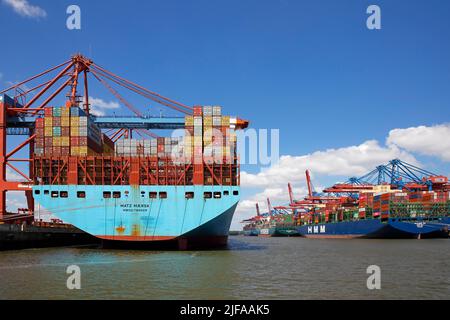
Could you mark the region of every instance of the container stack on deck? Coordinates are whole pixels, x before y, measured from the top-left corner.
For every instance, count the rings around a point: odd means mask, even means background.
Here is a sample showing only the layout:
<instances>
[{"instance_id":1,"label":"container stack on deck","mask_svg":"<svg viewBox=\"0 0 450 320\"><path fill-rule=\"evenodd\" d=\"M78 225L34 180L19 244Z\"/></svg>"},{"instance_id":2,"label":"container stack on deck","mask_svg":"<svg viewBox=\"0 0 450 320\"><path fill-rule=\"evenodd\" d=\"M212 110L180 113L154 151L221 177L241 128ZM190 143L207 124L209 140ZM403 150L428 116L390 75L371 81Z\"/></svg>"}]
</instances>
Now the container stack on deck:
<instances>
[{"instance_id":1,"label":"container stack on deck","mask_svg":"<svg viewBox=\"0 0 450 320\"><path fill-rule=\"evenodd\" d=\"M372 192L364 191L359 194L359 199L353 206L346 204L328 203L324 206L323 204L318 204L313 207L308 214L299 216L297 223L302 225L312 223L310 222L318 223L347 220L357 220L373 218L379 218L382 220L386 220L390 218L398 218L411 217L416 218L441 217L450 215L450 191L413 191L391 190L389 186L383 186L383 192ZM379 191L379 186L374 186L374 190Z\"/></svg>"},{"instance_id":2,"label":"container stack on deck","mask_svg":"<svg viewBox=\"0 0 450 320\"><path fill-rule=\"evenodd\" d=\"M178 150L182 150L183 144L183 137L177 137L173 138L169 137L161 137L163 138L151 139L122 139L117 141L115 145L115 154L119 156L148 156L169 157L178 152Z\"/></svg>"},{"instance_id":3,"label":"container stack on deck","mask_svg":"<svg viewBox=\"0 0 450 320\"><path fill-rule=\"evenodd\" d=\"M234 131L236 124L236 119L221 115L221 106L209 107L194 107L193 115L185 117L185 137L160 137L153 139L140 139L124 138L114 142L101 131L84 111L77 107L61 107L46 108L44 117L37 120L35 157L34 168L36 184L104 184L183 185L201 184L210 185L239 185L239 166L236 155L236 135Z\"/></svg>"},{"instance_id":4,"label":"container stack on deck","mask_svg":"<svg viewBox=\"0 0 450 320\"><path fill-rule=\"evenodd\" d=\"M66 107L46 107L44 110L44 118L36 118L36 131L35 154L39 156L51 155L54 156L81 156L96 155L102 153L111 153L112 142L107 136L103 137L101 131L85 113L80 107Z\"/></svg>"},{"instance_id":5,"label":"container stack on deck","mask_svg":"<svg viewBox=\"0 0 450 320\"><path fill-rule=\"evenodd\" d=\"M229 116L221 116L221 106L207 106L203 107L195 107L193 116L185 116L185 133L184 137L162 137L154 139L126 139L118 140L115 145L115 154L119 156L142 156L175 157L189 163L196 159L200 162L202 158L208 164L229 164L233 163L236 152L236 135L233 129L234 128L233 121Z\"/></svg>"}]
</instances>

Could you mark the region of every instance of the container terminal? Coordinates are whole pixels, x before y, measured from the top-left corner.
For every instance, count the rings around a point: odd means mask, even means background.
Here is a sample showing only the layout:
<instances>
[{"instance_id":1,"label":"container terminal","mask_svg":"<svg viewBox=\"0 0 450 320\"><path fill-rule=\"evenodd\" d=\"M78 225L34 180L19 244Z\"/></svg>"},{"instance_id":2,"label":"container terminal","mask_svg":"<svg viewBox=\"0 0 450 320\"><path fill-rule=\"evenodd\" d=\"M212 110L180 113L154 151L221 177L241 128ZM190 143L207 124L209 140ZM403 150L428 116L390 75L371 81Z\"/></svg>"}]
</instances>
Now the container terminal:
<instances>
[{"instance_id":1,"label":"container terminal","mask_svg":"<svg viewBox=\"0 0 450 320\"><path fill-rule=\"evenodd\" d=\"M59 221L50 222L42 229L65 230L73 238L83 232L107 245L122 245L169 244L180 249L195 247L210 247L226 245L231 221L240 197L240 167L236 147L236 131L248 127L248 121L222 114L221 106L188 106L158 94L107 70L79 53L64 62L0 92L0 223L11 232L22 232L31 228L43 228L42 222L35 219L44 212L49 213ZM124 116L95 116L90 109L89 83L94 80L102 85L134 115ZM181 116L147 116L120 93L118 88L181 114ZM6 195L7 191L24 191L28 207L15 212L6 212ZM176 130L184 130L181 136L161 137L153 130ZM7 145L7 135L25 136L26 140L11 147ZM6 171L10 169L26 181L8 181ZM64 106L51 104L63 91L66 93ZM27 145L30 155L26 159L14 156ZM20 168L17 163L27 164L27 172Z\"/></svg>"},{"instance_id":2,"label":"container terminal","mask_svg":"<svg viewBox=\"0 0 450 320\"><path fill-rule=\"evenodd\" d=\"M244 234L248 236L300 236L314 238L448 238L450 222L450 186L448 177L433 173L395 158L387 164L378 166L374 170L359 178L353 177L344 183L339 183L327 188L320 194L314 190L309 171L305 171L308 190L308 194L303 200L295 200L291 185L288 183L289 204L272 207L268 198L268 212L261 214L257 203L256 206L256 215L249 219L242 221Z\"/></svg>"}]
</instances>

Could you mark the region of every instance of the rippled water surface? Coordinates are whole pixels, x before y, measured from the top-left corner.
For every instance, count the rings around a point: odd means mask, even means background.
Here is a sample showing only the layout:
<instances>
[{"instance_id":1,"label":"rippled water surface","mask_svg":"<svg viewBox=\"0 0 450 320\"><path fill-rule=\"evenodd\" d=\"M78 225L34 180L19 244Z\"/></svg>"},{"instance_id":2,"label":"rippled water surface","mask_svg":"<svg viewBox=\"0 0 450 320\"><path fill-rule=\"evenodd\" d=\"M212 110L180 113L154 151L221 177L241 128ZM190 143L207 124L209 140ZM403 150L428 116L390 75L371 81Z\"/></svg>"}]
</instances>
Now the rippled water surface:
<instances>
[{"instance_id":1,"label":"rippled water surface","mask_svg":"<svg viewBox=\"0 0 450 320\"><path fill-rule=\"evenodd\" d=\"M83 248L58 248L0 252L0 299L226 299L369 299L398 298L439 299L450 298L450 240L444 239L422 240L325 240L294 238L262 238L235 236L230 238L228 250L206 251L132 251ZM368 275L365 271L369 265L378 265L381 269L381 290L368 290L366 284ZM67 290L67 266L76 264L81 268L81 290Z\"/></svg>"}]
</instances>

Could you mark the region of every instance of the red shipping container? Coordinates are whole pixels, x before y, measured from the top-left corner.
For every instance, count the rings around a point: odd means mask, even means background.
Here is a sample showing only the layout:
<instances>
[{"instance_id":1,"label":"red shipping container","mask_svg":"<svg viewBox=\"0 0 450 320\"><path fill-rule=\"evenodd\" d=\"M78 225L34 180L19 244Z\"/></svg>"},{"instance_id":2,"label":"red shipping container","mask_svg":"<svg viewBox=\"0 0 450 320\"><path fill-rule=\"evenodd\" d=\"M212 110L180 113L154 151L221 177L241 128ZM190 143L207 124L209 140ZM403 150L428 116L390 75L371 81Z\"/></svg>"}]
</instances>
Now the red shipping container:
<instances>
[{"instance_id":1,"label":"red shipping container","mask_svg":"<svg viewBox=\"0 0 450 320\"><path fill-rule=\"evenodd\" d=\"M196 116L202 116L203 112L202 107L200 106L194 106L193 111L193 115Z\"/></svg>"},{"instance_id":2,"label":"red shipping container","mask_svg":"<svg viewBox=\"0 0 450 320\"><path fill-rule=\"evenodd\" d=\"M54 117L52 123L54 127L57 126L61 126L61 118L59 117Z\"/></svg>"},{"instance_id":3,"label":"red shipping container","mask_svg":"<svg viewBox=\"0 0 450 320\"><path fill-rule=\"evenodd\" d=\"M49 146L45 146L44 148L44 152L46 156L51 156L53 152L53 147Z\"/></svg>"},{"instance_id":4,"label":"red shipping container","mask_svg":"<svg viewBox=\"0 0 450 320\"><path fill-rule=\"evenodd\" d=\"M52 150L53 153L52 156L59 156L61 155L60 151L61 153L61 147L53 147Z\"/></svg>"},{"instance_id":5,"label":"red shipping container","mask_svg":"<svg viewBox=\"0 0 450 320\"><path fill-rule=\"evenodd\" d=\"M61 136L65 137L70 136L70 127L62 127L61 130Z\"/></svg>"},{"instance_id":6,"label":"red shipping container","mask_svg":"<svg viewBox=\"0 0 450 320\"><path fill-rule=\"evenodd\" d=\"M61 156L70 156L70 147L61 147Z\"/></svg>"},{"instance_id":7,"label":"red shipping container","mask_svg":"<svg viewBox=\"0 0 450 320\"><path fill-rule=\"evenodd\" d=\"M47 107L45 108L44 109L44 113L45 117L52 117L53 111L52 107Z\"/></svg>"},{"instance_id":8,"label":"red shipping container","mask_svg":"<svg viewBox=\"0 0 450 320\"><path fill-rule=\"evenodd\" d=\"M51 137L46 137L44 140L45 147L52 147L53 145L53 138Z\"/></svg>"},{"instance_id":9,"label":"red shipping container","mask_svg":"<svg viewBox=\"0 0 450 320\"><path fill-rule=\"evenodd\" d=\"M81 146L88 146L88 138L86 137L80 137L78 138L79 140L78 145Z\"/></svg>"},{"instance_id":10,"label":"red shipping container","mask_svg":"<svg viewBox=\"0 0 450 320\"><path fill-rule=\"evenodd\" d=\"M36 121L36 128L44 128L44 118L37 118Z\"/></svg>"},{"instance_id":11,"label":"red shipping container","mask_svg":"<svg viewBox=\"0 0 450 320\"><path fill-rule=\"evenodd\" d=\"M70 145L73 146L79 146L79 137L71 137L70 140Z\"/></svg>"},{"instance_id":12,"label":"red shipping container","mask_svg":"<svg viewBox=\"0 0 450 320\"><path fill-rule=\"evenodd\" d=\"M35 131L36 136L39 137L43 137L44 135L44 129L42 128L36 128Z\"/></svg>"},{"instance_id":13,"label":"red shipping container","mask_svg":"<svg viewBox=\"0 0 450 320\"><path fill-rule=\"evenodd\" d=\"M35 146L38 148L43 148L44 146L44 138L36 138L35 141Z\"/></svg>"}]
</instances>

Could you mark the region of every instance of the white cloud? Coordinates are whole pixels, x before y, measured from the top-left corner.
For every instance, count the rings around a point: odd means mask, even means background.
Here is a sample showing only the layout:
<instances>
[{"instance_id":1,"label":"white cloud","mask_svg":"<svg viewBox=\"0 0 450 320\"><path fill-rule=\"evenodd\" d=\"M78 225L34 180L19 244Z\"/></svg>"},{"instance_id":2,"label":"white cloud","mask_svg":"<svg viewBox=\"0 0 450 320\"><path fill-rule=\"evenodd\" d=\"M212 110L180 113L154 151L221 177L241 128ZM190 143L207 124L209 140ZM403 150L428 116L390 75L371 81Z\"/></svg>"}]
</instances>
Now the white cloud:
<instances>
[{"instance_id":1,"label":"white cloud","mask_svg":"<svg viewBox=\"0 0 450 320\"><path fill-rule=\"evenodd\" d=\"M99 98L89 97L90 111L90 113L96 116L102 116L106 115L106 110L112 110L120 108L120 106L117 102L113 101L107 102Z\"/></svg>"},{"instance_id":2,"label":"white cloud","mask_svg":"<svg viewBox=\"0 0 450 320\"><path fill-rule=\"evenodd\" d=\"M11 7L14 11L20 15L25 17L38 18L44 18L47 16L47 12L43 9L38 6L33 5L31 4L26 0L3 0L3 3Z\"/></svg>"},{"instance_id":3,"label":"white cloud","mask_svg":"<svg viewBox=\"0 0 450 320\"><path fill-rule=\"evenodd\" d=\"M8 211L13 212L17 211L18 208L26 208L27 204L24 192L16 191L11 191L7 193L6 205Z\"/></svg>"},{"instance_id":4,"label":"white cloud","mask_svg":"<svg viewBox=\"0 0 450 320\"><path fill-rule=\"evenodd\" d=\"M273 166L256 174L250 174L246 172L242 172L241 177L241 183L243 187L255 187L276 186L285 185L289 181L294 183L304 181L304 173L306 169L310 169L314 174L338 176L347 176L362 175L372 169L377 165L384 163L395 158L401 158L409 162L417 163L413 156L394 145L386 146L380 146L379 142L374 140L369 140L357 146L353 146L336 149L330 149L323 151L318 151L307 155L299 156L281 156L279 162Z\"/></svg>"},{"instance_id":5,"label":"white cloud","mask_svg":"<svg viewBox=\"0 0 450 320\"><path fill-rule=\"evenodd\" d=\"M424 155L435 156L445 161L450 161L450 124L440 124L442 125L412 127L404 129L397 129L391 130L387 139L387 144L390 146L397 146L411 152L415 152Z\"/></svg>"},{"instance_id":6,"label":"white cloud","mask_svg":"<svg viewBox=\"0 0 450 320\"><path fill-rule=\"evenodd\" d=\"M6 170L6 177L7 181L14 181L21 182L28 181L21 175L20 175L13 170L9 167L7 167Z\"/></svg>"}]
</instances>

